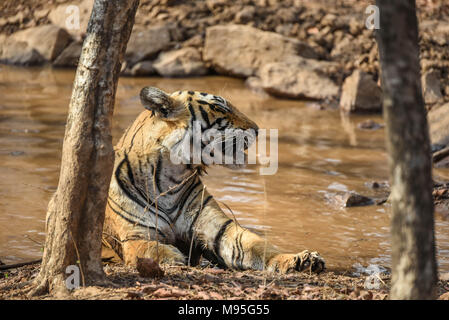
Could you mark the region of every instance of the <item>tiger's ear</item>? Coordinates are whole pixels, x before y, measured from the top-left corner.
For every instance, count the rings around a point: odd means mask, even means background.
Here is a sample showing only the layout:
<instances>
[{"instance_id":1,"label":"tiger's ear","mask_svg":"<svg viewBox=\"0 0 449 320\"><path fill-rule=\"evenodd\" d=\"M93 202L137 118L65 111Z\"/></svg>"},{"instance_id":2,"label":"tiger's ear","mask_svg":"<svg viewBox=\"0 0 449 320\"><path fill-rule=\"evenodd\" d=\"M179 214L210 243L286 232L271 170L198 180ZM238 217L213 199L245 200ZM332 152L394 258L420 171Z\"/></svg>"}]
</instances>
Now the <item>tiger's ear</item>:
<instances>
[{"instance_id":1,"label":"tiger's ear","mask_svg":"<svg viewBox=\"0 0 449 320\"><path fill-rule=\"evenodd\" d=\"M182 112L184 108L181 106L165 92L157 88L153 87L144 87L140 93L140 99L143 106L148 110L152 112L152 116L156 115L158 117L168 120L173 120L177 118Z\"/></svg>"}]
</instances>

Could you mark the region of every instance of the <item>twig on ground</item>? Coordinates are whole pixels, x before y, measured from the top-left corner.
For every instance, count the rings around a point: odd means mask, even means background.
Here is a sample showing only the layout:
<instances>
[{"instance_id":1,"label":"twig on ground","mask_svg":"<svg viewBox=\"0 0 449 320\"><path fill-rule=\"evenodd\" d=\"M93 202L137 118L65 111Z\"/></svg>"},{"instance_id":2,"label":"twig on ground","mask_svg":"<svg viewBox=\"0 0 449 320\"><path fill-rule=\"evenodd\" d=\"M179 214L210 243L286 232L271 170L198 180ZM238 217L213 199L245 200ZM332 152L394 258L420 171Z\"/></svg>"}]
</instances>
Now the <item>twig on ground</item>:
<instances>
[{"instance_id":1,"label":"twig on ground","mask_svg":"<svg viewBox=\"0 0 449 320\"><path fill-rule=\"evenodd\" d=\"M43 262L42 261L42 259L37 259L39 260L34 260L20 263L7 265L0 265L0 269L1 271L6 270L17 268L24 266L30 265Z\"/></svg>"}]
</instances>

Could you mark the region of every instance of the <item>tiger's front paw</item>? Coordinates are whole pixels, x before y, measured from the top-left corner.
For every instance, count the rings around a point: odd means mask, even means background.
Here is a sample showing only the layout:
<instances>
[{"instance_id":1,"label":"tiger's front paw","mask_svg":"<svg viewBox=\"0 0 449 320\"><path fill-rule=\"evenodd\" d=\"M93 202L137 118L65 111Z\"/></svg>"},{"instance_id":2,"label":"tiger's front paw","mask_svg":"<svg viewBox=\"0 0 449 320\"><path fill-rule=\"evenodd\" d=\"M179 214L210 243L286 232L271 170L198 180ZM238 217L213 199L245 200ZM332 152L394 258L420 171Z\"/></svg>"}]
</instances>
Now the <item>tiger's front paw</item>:
<instances>
[{"instance_id":1,"label":"tiger's front paw","mask_svg":"<svg viewBox=\"0 0 449 320\"><path fill-rule=\"evenodd\" d=\"M124 251L123 256L126 264L135 265L137 264L137 258L151 258L155 261L161 264L178 265L185 265L186 259L184 255L175 247L171 245L159 243L155 241L139 240L131 240L126 242L125 242L123 247Z\"/></svg>"},{"instance_id":2,"label":"tiger's front paw","mask_svg":"<svg viewBox=\"0 0 449 320\"><path fill-rule=\"evenodd\" d=\"M302 252L297 254L278 254L268 262L268 270L274 272L284 273L288 273L294 271L298 271L309 270L313 272L318 273L322 272L325 268L325 260L320 256L318 252L309 252L307 249Z\"/></svg>"},{"instance_id":3,"label":"tiger's front paw","mask_svg":"<svg viewBox=\"0 0 449 320\"><path fill-rule=\"evenodd\" d=\"M157 261L161 264L176 265L186 265L186 257L175 247L171 245L159 244L157 252L155 247L151 250L148 250L145 255L152 258Z\"/></svg>"}]
</instances>

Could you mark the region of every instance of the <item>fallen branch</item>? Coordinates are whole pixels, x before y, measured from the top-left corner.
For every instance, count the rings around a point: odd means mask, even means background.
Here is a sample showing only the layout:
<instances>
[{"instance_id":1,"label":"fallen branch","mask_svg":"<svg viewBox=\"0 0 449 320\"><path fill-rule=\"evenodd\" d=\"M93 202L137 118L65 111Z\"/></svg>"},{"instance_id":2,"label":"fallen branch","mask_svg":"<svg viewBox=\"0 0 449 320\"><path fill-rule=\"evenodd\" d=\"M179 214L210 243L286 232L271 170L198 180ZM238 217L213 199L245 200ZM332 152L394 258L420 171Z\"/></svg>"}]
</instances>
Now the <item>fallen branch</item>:
<instances>
[{"instance_id":1,"label":"fallen branch","mask_svg":"<svg viewBox=\"0 0 449 320\"><path fill-rule=\"evenodd\" d=\"M39 260L36 260L25 262L15 264L5 265L0 265L0 271L3 270L7 270L17 268L24 266L30 265L32 264L41 263L42 259L37 259Z\"/></svg>"},{"instance_id":2,"label":"fallen branch","mask_svg":"<svg viewBox=\"0 0 449 320\"><path fill-rule=\"evenodd\" d=\"M2 271L17 268L24 266L41 263L42 261L42 259L37 259L39 260L33 260L31 261L14 264L6 265L0 265L0 271ZM102 262L108 262L112 260L112 258L110 257L101 258Z\"/></svg>"}]
</instances>

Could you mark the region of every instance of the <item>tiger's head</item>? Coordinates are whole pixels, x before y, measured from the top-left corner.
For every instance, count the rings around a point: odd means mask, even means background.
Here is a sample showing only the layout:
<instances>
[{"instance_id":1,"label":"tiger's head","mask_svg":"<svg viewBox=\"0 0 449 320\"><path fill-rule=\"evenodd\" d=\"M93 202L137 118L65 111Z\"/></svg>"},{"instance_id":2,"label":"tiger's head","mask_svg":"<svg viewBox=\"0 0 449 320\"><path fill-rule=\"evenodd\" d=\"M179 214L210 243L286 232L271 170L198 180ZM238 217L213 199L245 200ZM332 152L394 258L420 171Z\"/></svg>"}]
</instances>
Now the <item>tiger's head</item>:
<instances>
[{"instance_id":1,"label":"tiger's head","mask_svg":"<svg viewBox=\"0 0 449 320\"><path fill-rule=\"evenodd\" d=\"M140 100L144 107L150 112L150 116L156 126L168 127L172 130L161 130L165 133L158 138L160 142L170 153L170 157L173 162L205 166L217 164L232 168L237 168L243 166L247 163L247 155L245 151L254 141L258 132L258 126L223 97L201 92L187 91L179 91L169 94L157 88L151 87L144 87L140 93Z\"/></svg>"}]
</instances>

